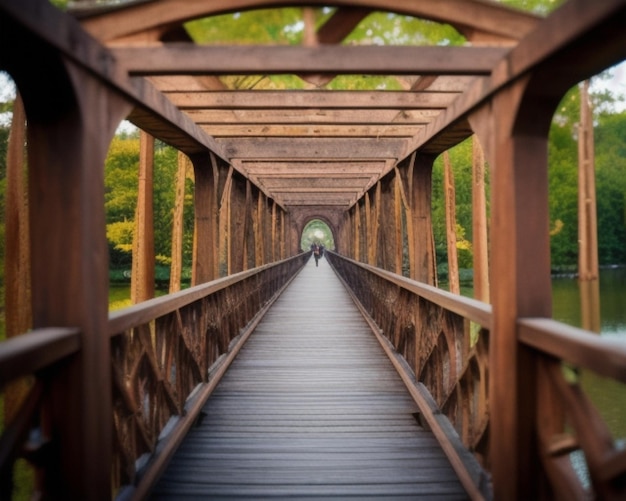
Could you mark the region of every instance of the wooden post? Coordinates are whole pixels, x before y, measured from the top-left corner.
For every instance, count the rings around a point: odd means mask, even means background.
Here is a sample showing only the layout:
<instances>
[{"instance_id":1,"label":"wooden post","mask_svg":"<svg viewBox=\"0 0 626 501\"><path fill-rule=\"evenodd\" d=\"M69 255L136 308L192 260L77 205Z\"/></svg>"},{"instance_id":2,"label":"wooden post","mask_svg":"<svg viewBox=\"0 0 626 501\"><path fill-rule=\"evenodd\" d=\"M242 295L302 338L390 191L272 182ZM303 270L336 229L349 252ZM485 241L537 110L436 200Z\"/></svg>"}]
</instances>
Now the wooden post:
<instances>
[{"instance_id":1,"label":"wooden post","mask_svg":"<svg viewBox=\"0 0 626 501\"><path fill-rule=\"evenodd\" d=\"M218 266L219 262L219 256L217 190L219 171L214 155L210 152L208 156L204 154L193 155L190 159L193 166L194 184L194 237L192 267L192 286L211 281L219 276Z\"/></svg>"},{"instance_id":2,"label":"wooden post","mask_svg":"<svg viewBox=\"0 0 626 501\"><path fill-rule=\"evenodd\" d=\"M175 186L175 200L173 218L171 256L170 279L169 292L172 293L180 290L181 286L183 247L185 189L186 177L189 161L187 157L182 153L178 151L178 163Z\"/></svg>"},{"instance_id":3,"label":"wooden post","mask_svg":"<svg viewBox=\"0 0 626 501\"><path fill-rule=\"evenodd\" d=\"M140 137L139 178L137 207L136 211L135 230L133 240L133 259L131 279L131 300L134 304L154 297L155 289L155 266L154 243L153 188L154 152L154 138L141 130Z\"/></svg>"},{"instance_id":4,"label":"wooden post","mask_svg":"<svg viewBox=\"0 0 626 501\"><path fill-rule=\"evenodd\" d=\"M224 184L220 183L221 191L220 195L219 214L219 276L231 273L231 256L229 243L231 239L231 230L230 226L231 214L231 197L233 172L233 168L231 164L225 177Z\"/></svg>"},{"instance_id":5,"label":"wooden post","mask_svg":"<svg viewBox=\"0 0 626 501\"><path fill-rule=\"evenodd\" d=\"M28 121L29 206L30 214L33 328L56 327L76 327L81 332L80 349L75 355L59 363L49 375L49 390L46 400L46 425L43 432L53 439L45 474L43 492L51 499L111 500L112 437L111 372L110 335L108 331L108 257L104 203L104 164L110 142L120 121L129 113L131 106L101 85L90 73L65 62L63 66L53 60L46 64L44 93L48 88L67 89L55 99L40 99L33 106L46 102L47 107L29 108L29 102L25 99Z\"/></svg>"},{"instance_id":6,"label":"wooden post","mask_svg":"<svg viewBox=\"0 0 626 501\"><path fill-rule=\"evenodd\" d=\"M271 247L272 251L271 256L271 262L277 261L280 257L280 243L278 242L279 234L279 221L276 202L273 200L271 200Z\"/></svg>"},{"instance_id":7,"label":"wooden post","mask_svg":"<svg viewBox=\"0 0 626 501\"><path fill-rule=\"evenodd\" d=\"M473 260L474 276L473 281L475 298L484 302L490 302L489 279L489 268L487 226L486 196L485 189L485 163L484 154L478 136L474 135L472 139L473 155L472 185L473 235Z\"/></svg>"},{"instance_id":8,"label":"wooden post","mask_svg":"<svg viewBox=\"0 0 626 501\"><path fill-rule=\"evenodd\" d=\"M381 183L379 180L375 186L373 195L374 199L371 209L373 213L371 217L372 227L370 235L369 244L371 255L371 259L369 263L374 266L385 267L378 261L381 254L379 238L380 233L381 215L382 208L381 207Z\"/></svg>"},{"instance_id":9,"label":"wooden post","mask_svg":"<svg viewBox=\"0 0 626 501\"><path fill-rule=\"evenodd\" d=\"M411 217L412 232L408 233L411 237L409 243L413 259L410 264L411 268L411 278L432 285L436 285L437 279L431 211L432 193L431 195L433 157L429 155L419 155L415 157L410 171L409 186L410 191Z\"/></svg>"},{"instance_id":10,"label":"wooden post","mask_svg":"<svg viewBox=\"0 0 626 501\"><path fill-rule=\"evenodd\" d=\"M523 348L517 338L517 320L521 317L551 317L551 292L547 160L548 131L553 109L543 104L539 109L532 101L524 102L528 80L523 79L503 90L491 101L495 153L492 172L491 281L493 312L489 351L489 369L490 457L495 499L520 500L541 498L539 492L545 478L538 452L536 431L537 403L537 368L531 352ZM531 108L537 113L520 113Z\"/></svg>"},{"instance_id":11,"label":"wooden post","mask_svg":"<svg viewBox=\"0 0 626 501\"><path fill-rule=\"evenodd\" d=\"M592 111L588 93L589 81L585 80L580 87L580 121L578 129L578 220L579 250L578 269L581 306L582 327L588 330L599 333L601 329L600 312L599 276L597 228L596 190L595 185L595 161Z\"/></svg>"},{"instance_id":12,"label":"wooden post","mask_svg":"<svg viewBox=\"0 0 626 501\"><path fill-rule=\"evenodd\" d=\"M5 282L5 325L7 339L27 332L32 327L30 260L28 212L28 197L26 189L26 161L25 156L26 134L26 117L22 99L18 93L13 106L13 115L7 148L6 166L5 231L5 260L4 264ZM19 409L20 404L28 389L27 383L22 379L8 385L5 390L4 399L4 410L5 424L9 422Z\"/></svg>"},{"instance_id":13,"label":"wooden post","mask_svg":"<svg viewBox=\"0 0 626 501\"><path fill-rule=\"evenodd\" d=\"M247 244L246 239L247 213L246 180L239 176L232 176L229 206L229 224L228 229L229 241L228 245L229 259L228 275L236 273L246 269Z\"/></svg>"},{"instance_id":14,"label":"wooden post","mask_svg":"<svg viewBox=\"0 0 626 501\"><path fill-rule=\"evenodd\" d=\"M354 218L353 222L354 228L353 257L358 262L361 258L360 247L361 249L361 222L360 205L357 201L353 208L354 212Z\"/></svg>"},{"instance_id":15,"label":"wooden post","mask_svg":"<svg viewBox=\"0 0 626 501\"><path fill-rule=\"evenodd\" d=\"M444 170L444 185L446 216L448 263L449 291L455 294L460 294L460 287L457 250L456 227L456 213L454 177L450 163L449 155L446 150L443 154Z\"/></svg>"},{"instance_id":16,"label":"wooden post","mask_svg":"<svg viewBox=\"0 0 626 501\"><path fill-rule=\"evenodd\" d=\"M403 269L403 239L402 210L401 187L401 182L396 172L393 179L393 203L395 228L394 237L394 243L395 257L394 255L395 268L394 272L399 275L402 275Z\"/></svg>"},{"instance_id":17,"label":"wooden post","mask_svg":"<svg viewBox=\"0 0 626 501\"><path fill-rule=\"evenodd\" d=\"M253 234L254 234L255 254L255 266L258 267L265 263L265 241L266 237L265 226L265 213L264 209L265 205L265 197L263 193L259 191L257 194L257 201L256 214L253 220L254 229Z\"/></svg>"}]
</instances>

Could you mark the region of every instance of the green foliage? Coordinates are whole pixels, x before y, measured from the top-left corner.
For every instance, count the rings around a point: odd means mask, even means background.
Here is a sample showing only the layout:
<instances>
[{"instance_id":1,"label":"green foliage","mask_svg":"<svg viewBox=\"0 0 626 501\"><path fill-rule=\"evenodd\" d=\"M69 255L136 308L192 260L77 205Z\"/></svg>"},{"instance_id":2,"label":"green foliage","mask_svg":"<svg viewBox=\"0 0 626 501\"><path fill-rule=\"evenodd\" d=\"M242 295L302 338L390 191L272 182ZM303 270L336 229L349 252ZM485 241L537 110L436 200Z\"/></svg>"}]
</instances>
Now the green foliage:
<instances>
[{"instance_id":1,"label":"green foliage","mask_svg":"<svg viewBox=\"0 0 626 501\"><path fill-rule=\"evenodd\" d=\"M333 250L335 249L334 238L330 229L326 223L318 219L314 219L308 222L303 231L301 238L301 249L304 251L308 251L313 243L321 243L325 248Z\"/></svg>"},{"instance_id":2,"label":"green foliage","mask_svg":"<svg viewBox=\"0 0 626 501\"><path fill-rule=\"evenodd\" d=\"M455 203L456 207L456 225L457 251L460 268L473 268L472 235L472 139L470 138L460 143L448 151L454 178L456 193ZM432 207L433 229L437 258L438 263L447 263L447 244L446 213L444 191L444 176L443 155L435 160L432 179ZM488 175L486 178L487 202L489 208L488 189Z\"/></svg>"},{"instance_id":3,"label":"green foliage","mask_svg":"<svg viewBox=\"0 0 626 501\"><path fill-rule=\"evenodd\" d=\"M374 12L361 22L345 40L345 44L374 45L462 45L467 40L452 27L448 25L417 19L412 17L382 12Z\"/></svg>"},{"instance_id":4,"label":"green foliage","mask_svg":"<svg viewBox=\"0 0 626 501\"><path fill-rule=\"evenodd\" d=\"M129 268L131 261L133 236L138 187L139 141L136 135L121 135L115 137L111 144L105 166L105 203L107 223L107 236L110 246L110 260L112 267ZM175 178L178 166L178 154L176 150L156 140L154 153L153 206L155 237L155 253L158 262L169 265L171 252L171 241L175 195ZM186 186L184 221L184 234L183 249L184 261L190 263L193 244L193 182L187 179Z\"/></svg>"}]
</instances>

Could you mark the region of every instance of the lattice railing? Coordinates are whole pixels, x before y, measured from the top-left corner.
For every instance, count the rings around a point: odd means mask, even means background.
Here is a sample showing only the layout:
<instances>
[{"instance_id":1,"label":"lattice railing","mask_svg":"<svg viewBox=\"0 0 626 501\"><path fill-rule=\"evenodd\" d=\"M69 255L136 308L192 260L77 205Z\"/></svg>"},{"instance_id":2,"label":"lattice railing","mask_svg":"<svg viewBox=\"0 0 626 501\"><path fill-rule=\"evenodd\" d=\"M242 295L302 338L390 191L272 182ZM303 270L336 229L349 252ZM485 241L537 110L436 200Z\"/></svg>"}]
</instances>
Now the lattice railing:
<instances>
[{"instance_id":1,"label":"lattice railing","mask_svg":"<svg viewBox=\"0 0 626 501\"><path fill-rule=\"evenodd\" d=\"M415 385L425 387L432 398L433 412L444 414L457 432L463 444L486 469L489 465L488 448L488 415L487 398L489 329L491 318L491 307L475 300L455 295L409 279L329 253L329 260L388 342L407 364ZM479 483L485 479L473 478Z\"/></svg>"},{"instance_id":2,"label":"lattice railing","mask_svg":"<svg viewBox=\"0 0 626 501\"><path fill-rule=\"evenodd\" d=\"M537 357L537 412L536 419L543 466L549 479L555 499L587 499L620 500L626 499L626 436L614 437L601 413L583 387L580 376L585 370L617 385L621 385L621 402L626 396L626 345L622 340L604 338L596 334L548 319L522 319L519 323L519 339ZM584 468L572 461L572 453L582 452ZM613 406L619 406L620 402L613 402Z\"/></svg>"},{"instance_id":3,"label":"lattice railing","mask_svg":"<svg viewBox=\"0 0 626 501\"><path fill-rule=\"evenodd\" d=\"M522 377L535 381L535 391L524 396L530 400L518 403L535 417L536 442L527 443L528 450L537 447L549 486L545 490L551 499L626 499L626 437L614 437L591 397L584 389L579 375L587 371L621 386L626 394L626 346L622 341L614 340L546 318L518 320L518 342L524 347L528 370ZM433 398L433 412L442 412L453 425L463 443L486 469L490 468L488 445L488 371L490 307L330 253L328 258L385 338L406 361L417 385L423 384ZM511 450L512 455L521 451Z\"/></svg>"},{"instance_id":4,"label":"lattice railing","mask_svg":"<svg viewBox=\"0 0 626 501\"><path fill-rule=\"evenodd\" d=\"M145 302L114 314L111 318L114 424L114 451L113 480L116 487L136 485L147 470L159 467L160 460L155 458L154 451L165 441L177 440L190 425L199 409L200 404L191 405L190 394L199 395L195 400L205 400L216 382L216 375L222 373L224 357L232 353L234 343L251 331L259 313L311 256L303 254L276 265L270 265L234 275L161 298ZM160 438L168 425L184 427L184 431L170 432L167 439Z\"/></svg>"},{"instance_id":5,"label":"lattice railing","mask_svg":"<svg viewBox=\"0 0 626 501\"><path fill-rule=\"evenodd\" d=\"M114 415L101 417L112 421L113 432L113 461L111 468L113 493L122 497L127 494L141 499L200 411L201 407L241 345L274 299L310 257L307 252L292 258L244 272L155 299L113 313L109 320L109 331L102 334L111 337L111 372ZM6 398L6 388L13 382L25 381L15 415L0 430L0 499L12 499L14 464L24 457L38 470L36 478L43 478L53 462L58 462L67 449L54 441L55 431L46 426L45 410L61 404L54 401L56 393L52 392L58 368L81 351L81 333L77 328L49 328L35 330L0 343L0 398ZM66 415L66 419L80 425L80 416ZM45 495L45 486L35 485L34 490ZM60 492L67 490L67 486L57 486ZM94 456L102 452L94 449Z\"/></svg>"}]
</instances>

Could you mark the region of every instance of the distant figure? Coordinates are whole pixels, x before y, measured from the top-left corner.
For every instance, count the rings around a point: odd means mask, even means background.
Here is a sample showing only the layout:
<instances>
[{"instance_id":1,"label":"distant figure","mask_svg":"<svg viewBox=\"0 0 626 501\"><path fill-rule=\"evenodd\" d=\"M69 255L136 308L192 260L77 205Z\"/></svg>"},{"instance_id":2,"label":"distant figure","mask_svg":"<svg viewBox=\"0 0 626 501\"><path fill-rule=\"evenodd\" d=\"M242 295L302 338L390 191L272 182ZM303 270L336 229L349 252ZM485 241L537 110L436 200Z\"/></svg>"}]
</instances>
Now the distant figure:
<instances>
[{"instance_id":1,"label":"distant figure","mask_svg":"<svg viewBox=\"0 0 626 501\"><path fill-rule=\"evenodd\" d=\"M318 244L314 242L311 246L315 260L316 268L318 265L318 263L321 256L322 251L322 247Z\"/></svg>"}]
</instances>

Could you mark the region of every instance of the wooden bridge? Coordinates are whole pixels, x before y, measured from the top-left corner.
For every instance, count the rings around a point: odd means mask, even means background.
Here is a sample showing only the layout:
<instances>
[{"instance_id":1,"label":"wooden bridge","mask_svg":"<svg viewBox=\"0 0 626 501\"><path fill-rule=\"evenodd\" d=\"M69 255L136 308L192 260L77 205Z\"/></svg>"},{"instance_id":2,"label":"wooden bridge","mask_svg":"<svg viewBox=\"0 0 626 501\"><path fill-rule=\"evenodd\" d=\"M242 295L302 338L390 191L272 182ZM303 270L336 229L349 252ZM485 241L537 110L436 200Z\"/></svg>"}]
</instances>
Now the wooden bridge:
<instances>
[{"instance_id":1,"label":"wooden bridge","mask_svg":"<svg viewBox=\"0 0 626 501\"><path fill-rule=\"evenodd\" d=\"M577 367L625 383L626 347L552 320L549 239L547 143L550 122L562 97L573 86L625 59L626 0L569 0L545 18L484 0L335 0L323 24L316 26L314 8L328 5L318 0L145 0L114 3L80 1L64 12L45 0L0 0L0 69L9 73L18 88L8 146L5 231L7 340L0 343L0 380L6 416L0 442L0 498L13 497L14 467L24 459L33 467L33 490L44 499L158 499L187 492L206 497L428 497L486 499L623 499L626 495L626 455L579 384ZM448 149L473 136L476 160L473 199L474 300L438 289L431 212L432 163ZM155 299L151 188L154 138L176 148L194 173L193 286ZM135 305L109 313L103 165L116 129L125 118L141 129L140 179L132 276ZM303 44L294 46L195 44L185 23L200 18L285 6L302 7ZM355 46L341 42L375 10L451 25L468 42L463 46ZM336 247L316 269L299 247L303 229L313 218L323 220L332 231ZM227 86L238 75L294 75L295 88L256 90ZM328 90L336 75L388 76L398 89ZM583 451L587 474L573 470L571 452ZM489 168L490 205L485 203L484 162Z\"/></svg>"},{"instance_id":2,"label":"wooden bridge","mask_svg":"<svg viewBox=\"0 0 626 501\"><path fill-rule=\"evenodd\" d=\"M328 497L343 498L423 498L467 499L467 495L433 434L420 426L415 416L419 409L379 342L348 293L324 259L317 268L311 259L279 298L255 330L203 408L201 420L189 433L154 490L152 499L182 499L186 496L200 495L209 498L286 498L294 499Z\"/></svg>"}]
</instances>

